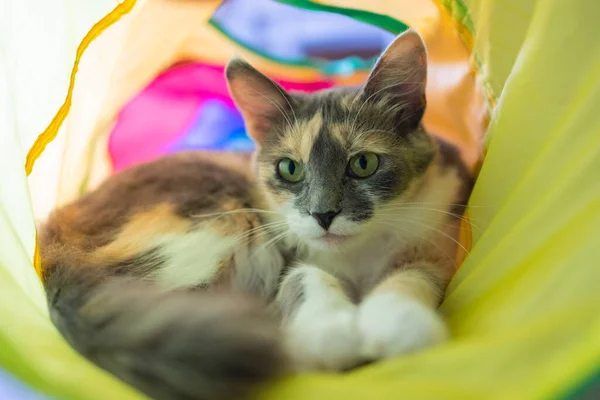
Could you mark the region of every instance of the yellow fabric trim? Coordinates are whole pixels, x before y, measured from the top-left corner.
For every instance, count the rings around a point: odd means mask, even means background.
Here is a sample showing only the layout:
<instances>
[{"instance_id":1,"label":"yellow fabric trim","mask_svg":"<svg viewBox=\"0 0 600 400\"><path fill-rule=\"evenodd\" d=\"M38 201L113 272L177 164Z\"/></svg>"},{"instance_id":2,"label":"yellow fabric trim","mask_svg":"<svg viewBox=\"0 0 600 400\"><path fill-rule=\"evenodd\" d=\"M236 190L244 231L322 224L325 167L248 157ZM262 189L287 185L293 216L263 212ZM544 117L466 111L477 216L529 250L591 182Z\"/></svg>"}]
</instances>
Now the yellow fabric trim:
<instances>
[{"instance_id":1,"label":"yellow fabric trim","mask_svg":"<svg viewBox=\"0 0 600 400\"><path fill-rule=\"evenodd\" d=\"M73 149L74 155L67 159L59 188L59 203L67 202L79 196L82 192L89 191L111 174L112 166L106 145L116 116L127 103L162 72L178 62L195 60L189 49L196 39L201 40L198 44L202 54L220 53L223 48L228 48L228 42L220 46L204 33L211 31L208 21L220 4L220 0L205 0L201 2L175 2L168 0L153 0L138 3L135 8L135 14L130 16L120 37L112 37L98 47L92 46L87 53L93 57L109 57L113 59L106 65L100 66L98 72L107 94L102 98L97 113L93 116L86 114L85 119L93 118L94 122L90 125L84 122L85 128L81 133L78 126L69 126L74 135L78 135L80 144L82 135L86 135L87 146ZM94 93L92 87L96 86L94 66L82 65L82 73L79 74L76 92ZM79 119L81 113L85 114L89 103L99 100L86 96L74 98L70 113ZM90 79L95 82L90 85Z\"/></svg>"},{"instance_id":2,"label":"yellow fabric trim","mask_svg":"<svg viewBox=\"0 0 600 400\"><path fill-rule=\"evenodd\" d=\"M69 111L71 104L75 78L80 60L84 52L92 41L100 35L103 31L116 22L123 16L131 11L137 0L125 0L124 2L117 5L112 11L93 26L83 39L78 47L73 68L71 73L69 86L66 99L49 125L38 137L28 152L25 165L26 175L30 174L36 161L44 151L47 145L55 139L61 126L65 119Z\"/></svg>"},{"instance_id":3,"label":"yellow fabric trim","mask_svg":"<svg viewBox=\"0 0 600 400\"><path fill-rule=\"evenodd\" d=\"M41 278L41 260L39 244L38 239L38 234L36 230L35 245L33 263L35 270L39 277Z\"/></svg>"},{"instance_id":4,"label":"yellow fabric trim","mask_svg":"<svg viewBox=\"0 0 600 400\"><path fill-rule=\"evenodd\" d=\"M54 140L69 111L71 104L74 85L79 63L84 52L92 41L96 38L106 29L132 10L137 0L127 0L119 4L107 15L95 24L83 39L78 47L70 78L69 86L66 99L49 125L38 137L28 152L25 165L26 174L30 175L37 159L41 156L47 145ZM41 278L41 261L38 237L36 232L36 240L33 259L36 272Z\"/></svg>"},{"instance_id":5,"label":"yellow fabric trim","mask_svg":"<svg viewBox=\"0 0 600 400\"><path fill-rule=\"evenodd\" d=\"M465 46L472 55L470 62L470 66L472 70L481 81L485 92L485 98L487 99L490 109L494 109L496 105L496 99L492 88L489 82L483 78L480 64L477 60L477 56L475 53L475 41L472 33L461 20L457 19L456 16L448 11L447 7L442 4L441 0L433 0L442 13L448 15L453 22L459 36Z\"/></svg>"},{"instance_id":6,"label":"yellow fabric trim","mask_svg":"<svg viewBox=\"0 0 600 400\"><path fill-rule=\"evenodd\" d=\"M472 246L472 232L471 225L470 221L468 217L468 210L464 212L464 217L462 221L459 230L459 234L458 241L463 247L458 246L457 250L456 261L457 269L462 263L468 254L471 250Z\"/></svg>"}]
</instances>

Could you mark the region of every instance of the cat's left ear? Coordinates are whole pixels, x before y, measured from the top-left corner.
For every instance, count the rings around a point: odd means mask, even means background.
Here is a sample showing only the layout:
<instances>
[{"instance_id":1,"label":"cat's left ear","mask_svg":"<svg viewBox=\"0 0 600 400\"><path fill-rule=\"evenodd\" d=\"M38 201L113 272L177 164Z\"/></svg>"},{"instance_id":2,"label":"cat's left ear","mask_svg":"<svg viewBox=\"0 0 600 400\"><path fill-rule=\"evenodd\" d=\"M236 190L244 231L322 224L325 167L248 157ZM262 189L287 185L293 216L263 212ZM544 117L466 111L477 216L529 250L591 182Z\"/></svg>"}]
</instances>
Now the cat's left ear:
<instances>
[{"instance_id":1,"label":"cat's left ear","mask_svg":"<svg viewBox=\"0 0 600 400\"><path fill-rule=\"evenodd\" d=\"M225 71L230 94L244 118L247 131L249 135L257 144L261 145L267 136L272 132L275 125L285 122L293 114L292 107L292 100L283 88L243 60L235 57L228 64Z\"/></svg>"},{"instance_id":2,"label":"cat's left ear","mask_svg":"<svg viewBox=\"0 0 600 400\"><path fill-rule=\"evenodd\" d=\"M376 101L385 100L391 102L390 107L399 106L399 122L403 127L412 129L418 125L423 115L426 105L425 90L427 74L427 52L422 38L415 29L410 28L398 36L387 48L380 57L368 78L361 95L363 101Z\"/></svg>"}]
</instances>

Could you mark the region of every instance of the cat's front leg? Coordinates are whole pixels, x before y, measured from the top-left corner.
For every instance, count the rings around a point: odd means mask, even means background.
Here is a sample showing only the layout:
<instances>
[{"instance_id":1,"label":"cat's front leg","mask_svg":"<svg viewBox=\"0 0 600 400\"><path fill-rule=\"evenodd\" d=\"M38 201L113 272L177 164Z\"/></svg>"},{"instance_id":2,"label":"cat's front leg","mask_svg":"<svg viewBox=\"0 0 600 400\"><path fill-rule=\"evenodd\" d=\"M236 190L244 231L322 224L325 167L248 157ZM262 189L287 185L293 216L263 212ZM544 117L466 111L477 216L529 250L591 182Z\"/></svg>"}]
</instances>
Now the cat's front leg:
<instances>
[{"instance_id":1,"label":"cat's front leg","mask_svg":"<svg viewBox=\"0 0 600 400\"><path fill-rule=\"evenodd\" d=\"M358 321L359 329L363 338L362 353L364 357L370 360L376 360L388 358L438 344L447 338L448 332L445 323L437 311L443 287L436 273L436 266L426 262L416 262L396 270L376 286L372 292L363 300L358 311Z\"/></svg>"},{"instance_id":2,"label":"cat's front leg","mask_svg":"<svg viewBox=\"0 0 600 400\"><path fill-rule=\"evenodd\" d=\"M355 366L362 361L360 351L361 339L357 324L357 307L349 298L342 284L337 278L314 266L300 265L292 269L283 280L275 303L278 308L283 325L286 346L297 370L344 370Z\"/></svg>"}]
</instances>

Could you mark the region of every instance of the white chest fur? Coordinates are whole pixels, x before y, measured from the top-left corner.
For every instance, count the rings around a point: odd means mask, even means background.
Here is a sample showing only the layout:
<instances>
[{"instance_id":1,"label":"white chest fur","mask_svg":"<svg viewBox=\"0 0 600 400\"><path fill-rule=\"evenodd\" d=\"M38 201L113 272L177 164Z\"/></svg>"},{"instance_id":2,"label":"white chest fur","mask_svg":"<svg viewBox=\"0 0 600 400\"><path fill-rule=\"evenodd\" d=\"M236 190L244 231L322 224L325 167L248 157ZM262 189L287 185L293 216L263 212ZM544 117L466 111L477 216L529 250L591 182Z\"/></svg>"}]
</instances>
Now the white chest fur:
<instances>
[{"instance_id":1,"label":"white chest fur","mask_svg":"<svg viewBox=\"0 0 600 400\"><path fill-rule=\"evenodd\" d=\"M340 251L322 252L309 254L304 261L318 266L322 269L348 282L358 294L363 294L369 291L376 282L379 281L391 263L395 254L398 249L397 242L392 236L386 235L382 235L378 237L372 237L367 241Z\"/></svg>"}]
</instances>

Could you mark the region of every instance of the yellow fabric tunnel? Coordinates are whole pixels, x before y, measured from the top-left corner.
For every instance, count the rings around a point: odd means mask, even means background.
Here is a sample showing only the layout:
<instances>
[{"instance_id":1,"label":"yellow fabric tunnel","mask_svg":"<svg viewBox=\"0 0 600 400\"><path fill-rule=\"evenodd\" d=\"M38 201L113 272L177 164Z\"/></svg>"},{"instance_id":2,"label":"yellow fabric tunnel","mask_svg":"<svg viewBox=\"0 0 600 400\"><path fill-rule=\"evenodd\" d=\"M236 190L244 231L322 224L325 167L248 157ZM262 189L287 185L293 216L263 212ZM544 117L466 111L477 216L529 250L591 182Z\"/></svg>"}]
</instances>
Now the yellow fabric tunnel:
<instances>
[{"instance_id":1,"label":"yellow fabric tunnel","mask_svg":"<svg viewBox=\"0 0 600 400\"><path fill-rule=\"evenodd\" d=\"M463 240L468 254L450 285L441 310L449 322L453 339L441 346L343 374L309 374L290 377L265 386L255 396L260 400L351 399L587 399L600 398L600 36L597 30L600 2L589 0L314 0L279 0L280 5L322 13L334 13L395 33L411 25L423 34L430 52L429 105L425 125L458 144L478 178L468 211L470 226ZM36 223L50 208L94 187L116 169L106 150L120 111L161 72L187 59L222 65L233 53L241 54L269 74L302 82L325 80L333 84L356 83L365 78L366 68L357 67L352 74L329 73L321 63L287 63L232 40L211 18L222 1L126 0L120 3L106 0L87 6L76 1L32 0L28 7L17 1L0 7L0 140L0 398L49 398L73 400L140 399L144 397L81 357L65 342L49 320L43 290L36 271Z\"/></svg>"}]
</instances>

